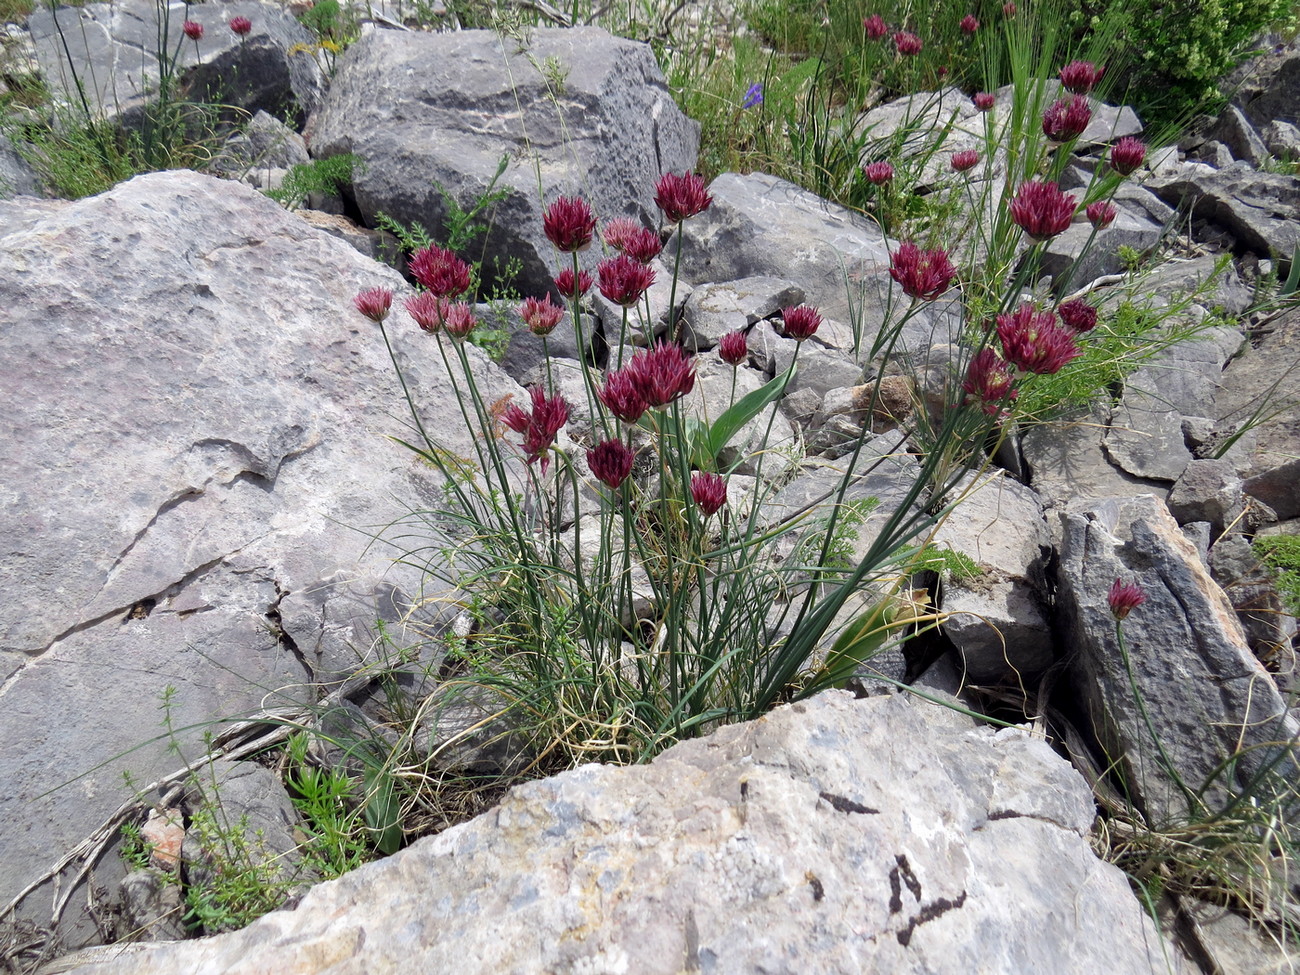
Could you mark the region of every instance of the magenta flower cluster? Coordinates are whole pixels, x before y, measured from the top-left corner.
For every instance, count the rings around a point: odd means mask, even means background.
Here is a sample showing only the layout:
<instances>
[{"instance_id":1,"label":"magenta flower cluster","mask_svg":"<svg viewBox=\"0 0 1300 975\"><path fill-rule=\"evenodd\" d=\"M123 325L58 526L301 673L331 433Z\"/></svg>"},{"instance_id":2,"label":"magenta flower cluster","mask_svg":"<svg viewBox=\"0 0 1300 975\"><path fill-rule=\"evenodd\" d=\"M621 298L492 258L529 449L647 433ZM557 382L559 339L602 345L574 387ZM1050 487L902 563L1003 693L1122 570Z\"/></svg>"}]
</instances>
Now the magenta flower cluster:
<instances>
[{"instance_id":1,"label":"magenta flower cluster","mask_svg":"<svg viewBox=\"0 0 1300 975\"><path fill-rule=\"evenodd\" d=\"M428 291L440 298L455 298L467 291L471 284L470 266L449 250L435 246L431 246L415 251L408 260L408 269L413 277Z\"/></svg>"},{"instance_id":2,"label":"magenta flower cluster","mask_svg":"<svg viewBox=\"0 0 1300 975\"><path fill-rule=\"evenodd\" d=\"M675 224L702 213L712 204L712 197L707 191L702 177L694 173L686 173L681 175L666 173L657 181L655 189L655 201L668 223Z\"/></svg>"},{"instance_id":3,"label":"magenta flower cluster","mask_svg":"<svg viewBox=\"0 0 1300 975\"><path fill-rule=\"evenodd\" d=\"M568 420L569 408L562 395L557 393L548 397L540 386L531 389L532 410L527 412L512 402L500 418L507 427L524 437L522 447L529 465L541 458L541 468L544 476L549 462L549 451L559 431Z\"/></svg>"},{"instance_id":4,"label":"magenta flower cluster","mask_svg":"<svg viewBox=\"0 0 1300 975\"><path fill-rule=\"evenodd\" d=\"M1010 205L1011 219L1036 241L1044 241L1061 233L1069 227L1076 209L1074 197L1063 192L1057 183L1033 180L1022 185Z\"/></svg>"},{"instance_id":5,"label":"magenta flower cluster","mask_svg":"<svg viewBox=\"0 0 1300 975\"><path fill-rule=\"evenodd\" d=\"M1070 99L1060 99L1047 109L1042 120L1043 133L1054 142L1063 143L1071 141L1084 132L1092 118L1092 111L1086 96L1076 94Z\"/></svg>"},{"instance_id":6,"label":"magenta flower cluster","mask_svg":"<svg viewBox=\"0 0 1300 975\"><path fill-rule=\"evenodd\" d=\"M996 321L997 332L1005 361L1023 372L1041 374L1054 374L1066 364L1082 354L1076 343L1074 330L1062 327L1057 321L1056 316L1051 310L1039 310L1034 304L1024 303L1014 313L998 315Z\"/></svg>"},{"instance_id":7,"label":"magenta flower cluster","mask_svg":"<svg viewBox=\"0 0 1300 975\"><path fill-rule=\"evenodd\" d=\"M587 451L588 467L594 476L613 490L617 490L622 483L630 476L633 467L635 456L630 448L617 439L606 439Z\"/></svg>"},{"instance_id":8,"label":"magenta flower cluster","mask_svg":"<svg viewBox=\"0 0 1300 975\"><path fill-rule=\"evenodd\" d=\"M618 418L626 423L635 423L647 409L665 407L690 392L695 384L695 364L678 345L661 341L650 349L638 350L621 369L611 372L597 395L603 404Z\"/></svg>"},{"instance_id":9,"label":"magenta flower cluster","mask_svg":"<svg viewBox=\"0 0 1300 975\"><path fill-rule=\"evenodd\" d=\"M1126 583L1117 577L1108 592L1108 604L1113 617L1118 621L1124 620L1132 611L1145 603L1147 598L1143 588L1137 583Z\"/></svg>"},{"instance_id":10,"label":"magenta flower cluster","mask_svg":"<svg viewBox=\"0 0 1300 975\"><path fill-rule=\"evenodd\" d=\"M575 253L590 246L594 233L596 221L589 204L583 198L561 196L543 212L543 229L546 236L561 253Z\"/></svg>"},{"instance_id":11,"label":"magenta flower cluster","mask_svg":"<svg viewBox=\"0 0 1300 975\"><path fill-rule=\"evenodd\" d=\"M891 257L890 275L902 288L905 294L912 298L930 301L935 300L948 290L957 272L944 249L923 250L912 242L903 242Z\"/></svg>"}]
</instances>

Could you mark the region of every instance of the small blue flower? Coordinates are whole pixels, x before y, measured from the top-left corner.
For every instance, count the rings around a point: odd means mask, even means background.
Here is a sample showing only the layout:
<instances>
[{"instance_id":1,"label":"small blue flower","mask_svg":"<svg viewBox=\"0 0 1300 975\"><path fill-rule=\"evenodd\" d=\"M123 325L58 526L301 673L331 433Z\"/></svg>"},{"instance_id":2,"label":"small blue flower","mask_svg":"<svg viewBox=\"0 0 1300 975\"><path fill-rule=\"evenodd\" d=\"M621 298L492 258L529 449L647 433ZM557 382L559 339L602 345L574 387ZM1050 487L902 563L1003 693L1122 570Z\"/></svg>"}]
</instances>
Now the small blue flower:
<instances>
[{"instance_id":1,"label":"small blue flower","mask_svg":"<svg viewBox=\"0 0 1300 975\"><path fill-rule=\"evenodd\" d=\"M750 109L762 104L763 100L762 83L754 83L748 89L742 107L744 109Z\"/></svg>"}]
</instances>

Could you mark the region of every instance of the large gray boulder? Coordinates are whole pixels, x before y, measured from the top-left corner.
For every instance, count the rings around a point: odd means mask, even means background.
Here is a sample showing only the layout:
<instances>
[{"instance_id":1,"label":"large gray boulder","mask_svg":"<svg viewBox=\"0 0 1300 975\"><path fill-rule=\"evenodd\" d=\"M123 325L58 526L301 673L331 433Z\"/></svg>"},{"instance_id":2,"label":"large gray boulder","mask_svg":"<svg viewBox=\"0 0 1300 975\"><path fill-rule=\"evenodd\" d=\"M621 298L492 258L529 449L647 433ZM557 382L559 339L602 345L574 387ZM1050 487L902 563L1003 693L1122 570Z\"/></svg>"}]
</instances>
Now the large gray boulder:
<instances>
[{"instance_id":1,"label":"large gray boulder","mask_svg":"<svg viewBox=\"0 0 1300 975\"><path fill-rule=\"evenodd\" d=\"M495 187L507 193L481 220L491 224L484 252L523 262L515 283L525 294L548 291L554 272L569 265L543 236L543 207L560 195L583 195L601 221L624 215L658 227L653 185L661 174L695 167L699 127L677 109L649 46L614 37L597 28L531 30L523 42L488 30L441 33L371 32L348 49L320 112L311 122L307 136L314 156L354 152L365 164L354 180L356 202L368 224L379 210L402 222L420 222L436 236L445 233L448 210L439 186L467 210L486 190L504 157L506 166Z\"/></svg>"},{"instance_id":2,"label":"large gray boulder","mask_svg":"<svg viewBox=\"0 0 1300 975\"><path fill-rule=\"evenodd\" d=\"M400 420L401 392L377 328L351 306L356 292L380 284L403 289L399 276L242 185L184 171L141 176L101 196L57 206L40 205L24 220L13 220L0 248L0 410L8 425L0 446L4 504L0 517L0 877L0 906L133 795L122 773L141 786L200 753L199 738L217 719L316 700L313 684L382 663L374 640L376 618L389 619L397 640L416 643L408 608L421 597L422 573L391 564L401 549L374 540L409 511L434 506L441 493L427 466L387 438L412 434ZM431 416L460 416L433 339L396 310L389 324L414 389ZM470 348L486 396L493 400L517 388ZM438 433L458 456L474 454L468 432L443 422ZM161 722L168 716L182 755L172 754Z\"/></svg>"},{"instance_id":3,"label":"large gray boulder","mask_svg":"<svg viewBox=\"0 0 1300 975\"><path fill-rule=\"evenodd\" d=\"M1167 947L1118 870L1097 860L1086 839L1094 808L1085 782L1043 743L1022 731L982 728L941 708L890 696L859 700L837 691L673 748L645 767L589 766L516 788L491 812L309 892L296 909L269 914L245 930L198 942L159 945L74 968L81 975L169 972L385 974L434 972L717 973L927 973L1096 971L1140 975L1163 969Z\"/></svg>"},{"instance_id":4,"label":"large gray boulder","mask_svg":"<svg viewBox=\"0 0 1300 975\"><path fill-rule=\"evenodd\" d=\"M889 276L890 252L884 234L867 219L781 179L760 173L745 175L723 173L708 186L714 202L707 212L685 223L683 273L694 283L729 281L762 275L792 282L804 290L806 303L819 307L825 317L848 324L860 315L864 348L870 348L871 338L883 323L892 281ZM900 306L908 300L898 292L896 299Z\"/></svg>"},{"instance_id":5,"label":"large gray boulder","mask_svg":"<svg viewBox=\"0 0 1300 975\"><path fill-rule=\"evenodd\" d=\"M174 60L176 89L171 97L237 107L252 113L262 110L300 126L319 103L326 86L325 74L310 53L313 36L284 7L250 0L162 7L153 0L124 0L112 3L91 3L80 6L38 6L28 21L43 79L63 100L81 109L83 93L91 113L136 123L144 106L156 99L160 81L157 55L161 43L167 60ZM186 17L204 27L204 35L196 44L181 32ZM247 17L253 29L242 39L231 31L229 21L234 17Z\"/></svg>"},{"instance_id":6,"label":"large gray boulder","mask_svg":"<svg viewBox=\"0 0 1300 975\"><path fill-rule=\"evenodd\" d=\"M1096 733L1108 761L1125 780L1138 805L1156 826L1198 814L1174 776L1215 810L1229 795L1237 793L1276 755L1277 746L1296 736L1297 727L1272 677L1252 654L1233 607L1161 501L1141 496L1082 504L1061 517L1057 608L1086 725ZM1142 587L1147 599L1123 621L1124 649L1119 643L1107 596L1116 578ZM1276 771L1283 778L1296 772L1288 763Z\"/></svg>"}]
</instances>

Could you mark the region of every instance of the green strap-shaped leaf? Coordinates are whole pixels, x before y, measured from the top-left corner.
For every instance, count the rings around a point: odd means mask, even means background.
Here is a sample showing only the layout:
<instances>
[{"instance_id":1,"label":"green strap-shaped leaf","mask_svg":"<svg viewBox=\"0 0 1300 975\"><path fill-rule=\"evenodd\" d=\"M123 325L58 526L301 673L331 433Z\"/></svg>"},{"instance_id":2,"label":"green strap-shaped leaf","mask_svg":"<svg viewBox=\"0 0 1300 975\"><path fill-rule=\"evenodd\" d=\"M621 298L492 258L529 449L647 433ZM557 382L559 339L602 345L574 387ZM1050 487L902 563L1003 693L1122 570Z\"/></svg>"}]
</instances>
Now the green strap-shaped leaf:
<instances>
[{"instance_id":1,"label":"green strap-shaped leaf","mask_svg":"<svg viewBox=\"0 0 1300 975\"><path fill-rule=\"evenodd\" d=\"M794 375L794 363L789 369L757 390L752 391L739 399L720 415L707 431L699 453L708 459L708 469L712 469L716 464L717 457L739 430L753 419L766 407L779 398Z\"/></svg>"}]
</instances>

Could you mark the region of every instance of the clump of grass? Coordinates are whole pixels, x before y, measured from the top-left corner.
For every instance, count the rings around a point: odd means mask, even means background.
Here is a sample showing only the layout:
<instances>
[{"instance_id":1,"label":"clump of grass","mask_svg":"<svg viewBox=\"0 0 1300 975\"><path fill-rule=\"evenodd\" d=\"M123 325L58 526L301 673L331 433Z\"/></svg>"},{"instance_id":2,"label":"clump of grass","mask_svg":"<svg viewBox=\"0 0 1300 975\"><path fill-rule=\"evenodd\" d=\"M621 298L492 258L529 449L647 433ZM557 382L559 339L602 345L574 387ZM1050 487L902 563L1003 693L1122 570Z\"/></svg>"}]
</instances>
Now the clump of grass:
<instances>
[{"instance_id":1,"label":"clump of grass","mask_svg":"<svg viewBox=\"0 0 1300 975\"><path fill-rule=\"evenodd\" d=\"M1286 535L1258 536L1251 545L1256 556L1275 573L1277 586L1288 611L1293 614L1300 615L1300 536Z\"/></svg>"}]
</instances>

